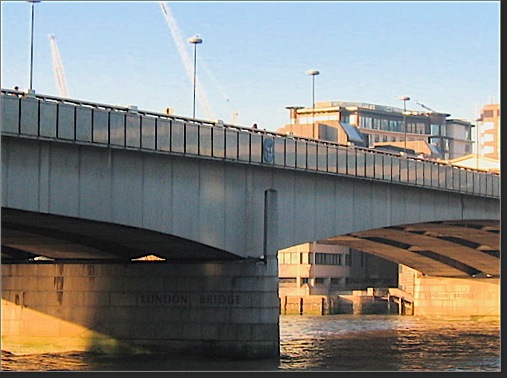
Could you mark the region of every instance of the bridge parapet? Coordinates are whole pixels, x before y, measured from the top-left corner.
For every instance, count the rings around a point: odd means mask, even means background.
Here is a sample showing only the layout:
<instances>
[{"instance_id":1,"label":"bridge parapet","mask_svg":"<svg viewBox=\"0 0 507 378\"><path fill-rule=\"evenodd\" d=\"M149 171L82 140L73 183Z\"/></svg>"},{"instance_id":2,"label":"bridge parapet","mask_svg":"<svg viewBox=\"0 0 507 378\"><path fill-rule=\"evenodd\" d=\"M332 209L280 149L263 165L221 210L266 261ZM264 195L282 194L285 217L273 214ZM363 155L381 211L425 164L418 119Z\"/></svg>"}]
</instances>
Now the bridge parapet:
<instances>
[{"instance_id":1,"label":"bridge parapet","mask_svg":"<svg viewBox=\"0 0 507 378\"><path fill-rule=\"evenodd\" d=\"M270 166L279 168L312 171L323 174L347 176L364 179L454 192L483 197L500 198L500 175L418 158L365 148L350 146L308 138L295 137L273 132L217 122L213 122L139 110L135 107L116 106L43 95L27 95L22 92L2 89L1 104L2 135L54 140L60 142L87 144L112 148L137 149L209 159L216 159L245 164Z\"/></svg>"}]
</instances>

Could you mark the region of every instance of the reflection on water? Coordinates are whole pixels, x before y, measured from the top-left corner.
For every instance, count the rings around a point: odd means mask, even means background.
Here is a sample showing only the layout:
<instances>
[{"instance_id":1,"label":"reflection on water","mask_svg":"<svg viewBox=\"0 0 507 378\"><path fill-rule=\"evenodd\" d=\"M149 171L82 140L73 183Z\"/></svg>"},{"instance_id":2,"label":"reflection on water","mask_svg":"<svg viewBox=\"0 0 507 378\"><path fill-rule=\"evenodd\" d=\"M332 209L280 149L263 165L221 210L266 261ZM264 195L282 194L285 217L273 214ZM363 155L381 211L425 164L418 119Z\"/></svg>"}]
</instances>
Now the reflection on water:
<instances>
[{"instance_id":1,"label":"reflection on water","mask_svg":"<svg viewBox=\"0 0 507 378\"><path fill-rule=\"evenodd\" d=\"M280 358L266 360L236 361L185 356L159 356L119 357L82 353L42 354L16 356L2 350L2 371L8 371L217 371L364 371L500 371L500 319L469 319L424 318L413 316L354 315L298 316L280 316Z\"/></svg>"},{"instance_id":2,"label":"reflection on water","mask_svg":"<svg viewBox=\"0 0 507 378\"><path fill-rule=\"evenodd\" d=\"M300 370L406 371L500 371L500 323L498 319L485 320L424 318L408 316L350 316L334 315L313 321L308 317L292 317L281 323L283 333L281 369Z\"/></svg>"}]
</instances>

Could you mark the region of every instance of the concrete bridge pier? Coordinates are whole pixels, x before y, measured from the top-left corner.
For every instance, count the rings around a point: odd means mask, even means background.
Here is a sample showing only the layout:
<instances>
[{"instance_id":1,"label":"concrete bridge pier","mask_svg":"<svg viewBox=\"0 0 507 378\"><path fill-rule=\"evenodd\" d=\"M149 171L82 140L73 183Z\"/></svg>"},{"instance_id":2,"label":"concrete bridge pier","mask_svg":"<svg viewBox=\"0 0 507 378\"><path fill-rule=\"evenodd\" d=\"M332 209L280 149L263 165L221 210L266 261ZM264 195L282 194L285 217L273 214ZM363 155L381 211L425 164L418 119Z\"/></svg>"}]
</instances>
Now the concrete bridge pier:
<instances>
[{"instance_id":1,"label":"concrete bridge pier","mask_svg":"<svg viewBox=\"0 0 507 378\"><path fill-rule=\"evenodd\" d=\"M17 354L75 351L91 351L114 354L149 353L191 353L236 358L268 358L279 356L279 328L276 259L246 260L230 262L176 264L149 262L123 264L56 264L46 263L24 264L2 264L2 349Z\"/></svg>"}]
</instances>

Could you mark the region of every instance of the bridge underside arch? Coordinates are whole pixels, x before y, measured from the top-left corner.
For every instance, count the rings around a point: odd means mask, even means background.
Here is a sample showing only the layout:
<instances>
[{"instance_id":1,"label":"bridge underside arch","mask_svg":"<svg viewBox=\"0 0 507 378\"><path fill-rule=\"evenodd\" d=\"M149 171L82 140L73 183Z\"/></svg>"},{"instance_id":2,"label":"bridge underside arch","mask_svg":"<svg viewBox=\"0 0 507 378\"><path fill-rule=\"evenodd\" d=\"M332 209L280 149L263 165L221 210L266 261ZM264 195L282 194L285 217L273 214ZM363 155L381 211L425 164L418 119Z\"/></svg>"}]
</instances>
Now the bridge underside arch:
<instances>
[{"instance_id":1,"label":"bridge underside arch","mask_svg":"<svg viewBox=\"0 0 507 378\"><path fill-rule=\"evenodd\" d=\"M144 229L109 223L6 208L1 208L1 241L2 249L1 258L3 262L50 261L71 263L76 262L132 262L148 260L175 262L198 262L232 260L242 259L228 252L178 237Z\"/></svg>"},{"instance_id":2,"label":"bridge underside arch","mask_svg":"<svg viewBox=\"0 0 507 378\"><path fill-rule=\"evenodd\" d=\"M462 221L447 221L429 222L388 227L356 232L320 240L319 243L345 246L384 258L391 261L411 267L428 276L453 277L500 277L500 226L498 220L464 220Z\"/></svg>"},{"instance_id":3,"label":"bridge underside arch","mask_svg":"<svg viewBox=\"0 0 507 378\"><path fill-rule=\"evenodd\" d=\"M6 208L2 208L2 262L42 261L73 262L131 262L147 260L178 262L201 262L241 259L231 253L185 239L149 230L115 224ZM387 227L351 233L320 240L319 243L345 246L411 267L428 276L455 277L500 277L500 226L498 220L466 220L462 221L440 221Z\"/></svg>"}]
</instances>

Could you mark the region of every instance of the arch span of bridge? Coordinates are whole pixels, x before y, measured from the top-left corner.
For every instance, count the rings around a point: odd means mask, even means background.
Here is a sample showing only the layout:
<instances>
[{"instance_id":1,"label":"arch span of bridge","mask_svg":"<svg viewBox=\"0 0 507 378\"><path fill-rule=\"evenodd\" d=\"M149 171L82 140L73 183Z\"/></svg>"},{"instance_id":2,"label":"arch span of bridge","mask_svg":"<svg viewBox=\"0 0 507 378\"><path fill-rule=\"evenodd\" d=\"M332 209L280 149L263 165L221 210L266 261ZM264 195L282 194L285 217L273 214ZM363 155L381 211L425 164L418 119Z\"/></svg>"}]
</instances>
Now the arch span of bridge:
<instances>
[{"instance_id":1,"label":"arch span of bridge","mask_svg":"<svg viewBox=\"0 0 507 378\"><path fill-rule=\"evenodd\" d=\"M173 350L200 350L210 353L261 357L277 355L279 342L276 250L315 239L351 246L415 268L431 276L458 278L477 276L499 277L498 225L500 217L498 176L400 156L224 125L96 104L85 104L58 98L22 96L2 90L2 261L2 307L11 318L2 317L3 340L15 350L73 348L116 351L157 347ZM149 254L167 264L136 263ZM31 331L20 331L20 324L32 323ZM48 324L59 330L48 335L45 331Z\"/></svg>"}]
</instances>

